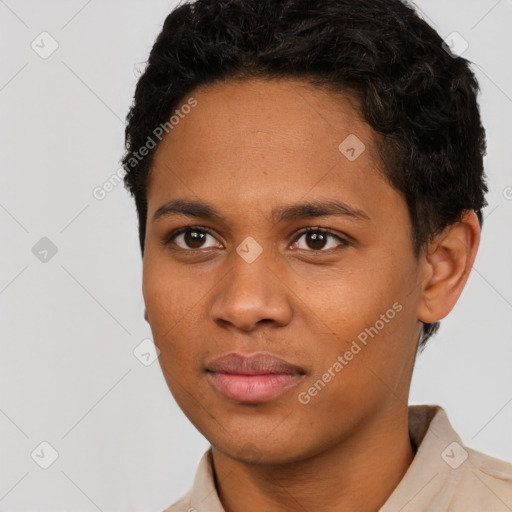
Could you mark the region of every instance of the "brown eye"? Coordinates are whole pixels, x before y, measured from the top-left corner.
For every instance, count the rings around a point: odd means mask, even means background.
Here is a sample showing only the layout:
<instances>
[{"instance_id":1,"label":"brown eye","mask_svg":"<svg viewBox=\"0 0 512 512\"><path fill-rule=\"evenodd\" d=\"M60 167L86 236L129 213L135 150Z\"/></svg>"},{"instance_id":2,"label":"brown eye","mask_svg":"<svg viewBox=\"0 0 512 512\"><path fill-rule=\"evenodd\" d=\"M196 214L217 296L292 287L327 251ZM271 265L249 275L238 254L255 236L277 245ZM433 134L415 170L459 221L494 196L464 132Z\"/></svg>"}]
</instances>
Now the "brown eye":
<instances>
[{"instance_id":1,"label":"brown eye","mask_svg":"<svg viewBox=\"0 0 512 512\"><path fill-rule=\"evenodd\" d=\"M188 227L172 233L163 241L165 246L174 242L179 248L186 250L202 249L215 247L215 245L205 245L209 238L213 241L216 239L206 230L192 227Z\"/></svg>"},{"instance_id":2,"label":"brown eye","mask_svg":"<svg viewBox=\"0 0 512 512\"><path fill-rule=\"evenodd\" d=\"M306 234L306 243L311 249L316 250L321 250L326 244L328 236L327 234L316 232L310 232Z\"/></svg>"},{"instance_id":3,"label":"brown eye","mask_svg":"<svg viewBox=\"0 0 512 512\"><path fill-rule=\"evenodd\" d=\"M330 249L338 247L343 247L349 245L347 241L336 235L331 233L327 230L319 228L309 228L299 235L295 243L298 249L327 252L327 249ZM300 240L304 237L304 242L301 247Z\"/></svg>"},{"instance_id":4,"label":"brown eye","mask_svg":"<svg viewBox=\"0 0 512 512\"><path fill-rule=\"evenodd\" d=\"M205 240L208 235L203 232L195 230L187 230L183 235L183 239L186 245L191 248L199 248L203 245Z\"/></svg>"}]
</instances>

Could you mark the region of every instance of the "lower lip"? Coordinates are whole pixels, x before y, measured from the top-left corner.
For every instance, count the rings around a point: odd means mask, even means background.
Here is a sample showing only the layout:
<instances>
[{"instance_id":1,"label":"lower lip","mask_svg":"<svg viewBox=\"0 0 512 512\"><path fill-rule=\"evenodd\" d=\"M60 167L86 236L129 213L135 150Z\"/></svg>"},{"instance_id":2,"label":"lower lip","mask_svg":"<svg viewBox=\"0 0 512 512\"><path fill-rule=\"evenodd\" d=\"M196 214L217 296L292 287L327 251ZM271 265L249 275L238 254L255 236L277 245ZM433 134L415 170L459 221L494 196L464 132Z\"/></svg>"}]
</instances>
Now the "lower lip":
<instances>
[{"instance_id":1,"label":"lower lip","mask_svg":"<svg viewBox=\"0 0 512 512\"><path fill-rule=\"evenodd\" d=\"M210 371L209 375L214 385L222 394L231 399L239 402L252 403L265 402L275 398L297 384L302 377L302 374L277 374L247 375L220 373L211 373Z\"/></svg>"}]
</instances>

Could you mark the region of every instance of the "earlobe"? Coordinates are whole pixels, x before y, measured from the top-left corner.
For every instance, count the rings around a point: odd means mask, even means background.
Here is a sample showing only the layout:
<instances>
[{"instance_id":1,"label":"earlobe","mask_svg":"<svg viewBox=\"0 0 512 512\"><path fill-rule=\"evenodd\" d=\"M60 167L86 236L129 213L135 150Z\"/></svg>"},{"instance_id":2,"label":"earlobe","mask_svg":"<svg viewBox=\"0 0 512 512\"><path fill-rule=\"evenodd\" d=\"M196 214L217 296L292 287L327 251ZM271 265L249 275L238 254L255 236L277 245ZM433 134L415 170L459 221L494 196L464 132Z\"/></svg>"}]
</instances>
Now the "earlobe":
<instances>
[{"instance_id":1,"label":"earlobe","mask_svg":"<svg viewBox=\"0 0 512 512\"><path fill-rule=\"evenodd\" d=\"M418 319L424 323L432 323L442 319L452 310L461 294L471 271L477 252L480 240L480 227L477 215L474 210L465 211L460 221L449 226L430 243L428 248L422 256L423 278L422 294L418 310Z\"/></svg>"},{"instance_id":2,"label":"earlobe","mask_svg":"<svg viewBox=\"0 0 512 512\"><path fill-rule=\"evenodd\" d=\"M146 309L144 309L144 319L147 320L145 321L149 323L148 317Z\"/></svg>"}]
</instances>

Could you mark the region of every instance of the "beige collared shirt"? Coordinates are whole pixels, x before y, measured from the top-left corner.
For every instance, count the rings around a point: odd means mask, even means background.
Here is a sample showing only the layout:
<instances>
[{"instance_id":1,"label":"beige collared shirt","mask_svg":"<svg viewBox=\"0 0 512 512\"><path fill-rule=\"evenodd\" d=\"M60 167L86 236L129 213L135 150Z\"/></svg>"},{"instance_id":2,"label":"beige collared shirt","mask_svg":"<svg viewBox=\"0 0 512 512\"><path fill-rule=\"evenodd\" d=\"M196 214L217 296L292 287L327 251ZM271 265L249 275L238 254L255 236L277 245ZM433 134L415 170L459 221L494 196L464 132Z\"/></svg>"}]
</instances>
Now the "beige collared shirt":
<instances>
[{"instance_id":1,"label":"beige collared shirt","mask_svg":"<svg viewBox=\"0 0 512 512\"><path fill-rule=\"evenodd\" d=\"M399 484L378 512L512 512L512 464L494 458L466 447L452 427L444 410L438 406L420 405L422 406L409 406L409 430L411 441L417 449L414 459ZM197 469L192 489L177 502L163 512L225 512L216 490L212 471L211 448L204 453Z\"/></svg>"}]
</instances>

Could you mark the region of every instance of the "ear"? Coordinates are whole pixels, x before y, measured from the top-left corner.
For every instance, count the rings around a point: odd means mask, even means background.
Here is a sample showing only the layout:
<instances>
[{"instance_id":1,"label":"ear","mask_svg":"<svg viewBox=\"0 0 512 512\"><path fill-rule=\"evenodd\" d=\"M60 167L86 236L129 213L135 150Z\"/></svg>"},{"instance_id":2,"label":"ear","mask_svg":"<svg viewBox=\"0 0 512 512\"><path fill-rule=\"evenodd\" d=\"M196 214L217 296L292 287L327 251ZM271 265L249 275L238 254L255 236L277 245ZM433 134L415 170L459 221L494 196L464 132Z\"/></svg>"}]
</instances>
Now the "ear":
<instances>
[{"instance_id":1,"label":"ear","mask_svg":"<svg viewBox=\"0 0 512 512\"><path fill-rule=\"evenodd\" d=\"M144 319L147 320L145 321L149 323L148 317L146 309L144 311Z\"/></svg>"},{"instance_id":2,"label":"ear","mask_svg":"<svg viewBox=\"0 0 512 512\"><path fill-rule=\"evenodd\" d=\"M449 226L430 243L426 251L422 252L421 263L423 270L422 292L418 308L418 319L424 323L433 323L445 317L452 310L461 294L471 271L477 252L480 240L480 227L477 215L473 210L466 210L460 221Z\"/></svg>"}]
</instances>

